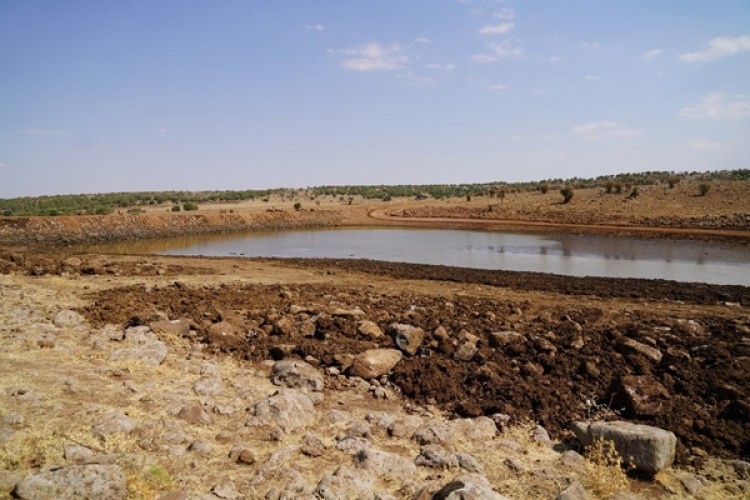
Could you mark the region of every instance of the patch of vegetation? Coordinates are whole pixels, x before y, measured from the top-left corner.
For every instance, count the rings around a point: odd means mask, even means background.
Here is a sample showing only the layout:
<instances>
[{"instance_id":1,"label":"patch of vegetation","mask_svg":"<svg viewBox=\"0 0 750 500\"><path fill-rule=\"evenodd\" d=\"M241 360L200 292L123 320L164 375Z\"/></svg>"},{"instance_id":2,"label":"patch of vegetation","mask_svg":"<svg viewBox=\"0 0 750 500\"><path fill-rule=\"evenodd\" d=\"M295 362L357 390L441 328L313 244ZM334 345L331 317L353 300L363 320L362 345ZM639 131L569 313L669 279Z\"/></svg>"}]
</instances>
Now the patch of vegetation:
<instances>
[{"instance_id":1,"label":"patch of vegetation","mask_svg":"<svg viewBox=\"0 0 750 500\"><path fill-rule=\"evenodd\" d=\"M198 210L199 207L195 204L190 202L187 202L182 205L183 210L188 211L193 211Z\"/></svg>"},{"instance_id":2,"label":"patch of vegetation","mask_svg":"<svg viewBox=\"0 0 750 500\"><path fill-rule=\"evenodd\" d=\"M301 204L300 202L296 202L294 205L294 209L297 211L301 210L302 205Z\"/></svg>"},{"instance_id":3,"label":"patch of vegetation","mask_svg":"<svg viewBox=\"0 0 750 500\"><path fill-rule=\"evenodd\" d=\"M574 191L570 188L566 187L562 189L561 188L560 193L563 197L563 204L568 204L572 199L574 195Z\"/></svg>"},{"instance_id":4,"label":"patch of vegetation","mask_svg":"<svg viewBox=\"0 0 750 500\"><path fill-rule=\"evenodd\" d=\"M181 211L181 209L180 205L175 205L171 207L171 211L173 212L177 212Z\"/></svg>"},{"instance_id":5,"label":"patch of vegetation","mask_svg":"<svg viewBox=\"0 0 750 500\"><path fill-rule=\"evenodd\" d=\"M704 196L708 193L710 189L710 185L706 183L703 183L699 184L698 188L700 195L700 196Z\"/></svg>"},{"instance_id":6,"label":"patch of vegetation","mask_svg":"<svg viewBox=\"0 0 750 500\"><path fill-rule=\"evenodd\" d=\"M135 209L130 209L126 212L130 215L137 215L145 213L145 210L134 208Z\"/></svg>"}]
</instances>

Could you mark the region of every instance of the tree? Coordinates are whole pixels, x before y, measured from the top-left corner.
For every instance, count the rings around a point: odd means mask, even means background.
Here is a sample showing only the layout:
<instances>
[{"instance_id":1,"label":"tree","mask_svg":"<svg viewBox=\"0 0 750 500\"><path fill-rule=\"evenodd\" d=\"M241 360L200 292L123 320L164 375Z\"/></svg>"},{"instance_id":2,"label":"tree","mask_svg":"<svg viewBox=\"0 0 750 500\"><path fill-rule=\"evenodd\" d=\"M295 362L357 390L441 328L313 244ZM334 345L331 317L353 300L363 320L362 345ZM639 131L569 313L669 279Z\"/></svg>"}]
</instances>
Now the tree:
<instances>
[{"instance_id":1,"label":"tree","mask_svg":"<svg viewBox=\"0 0 750 500\"><path fill-rule=\"evenodd\" d=\"M710 189L710 185L706 183L703 183L698 186L698 187L700 194L700 196L704 196L708 193Z\"/></svg>"},{"instance_id":2,"label":"tree","mask_svg":"<svg viewBox=\"0 0 750 500\"><path fill-rule=\"evenodd\" d=\"M301 204L300 202L296 202L295 204L294 202L294 208L297 212L298 211L300 210L302 205Z\"/></svg>"},{"instance_id":3,"label":"tree","mask_svg":"<svg viewBox=\"0 0 750 500\"><path fill-rule=\"evenodd\" d=\"M541 183L543 184L539 185L539 190L542 194L546 194L549 190L549 184L545 183Z\"/></svg>"},{"instance_id":4,"label":"tree","mask_svg":"<svg viewBox=\"0 0 750 500\"><path fill-rule=\"evenodd\" d=\"M199 207L195 204L190 202L187 202L183 204L183 209L186 211L191 211L198 210Z\"/></svg>"},{"instance_id":5,"label":"tree","mask_svg":"<svg viewBox=\"0 0 750 500\"><path fill-rule=\"evenodd\" d=\"M566 187L562 189L561 188L560 193L564 198L563 203L564 204L568 204L572 199L574 195L574 191L570 188Z\"/></svg>"}]
</instances>

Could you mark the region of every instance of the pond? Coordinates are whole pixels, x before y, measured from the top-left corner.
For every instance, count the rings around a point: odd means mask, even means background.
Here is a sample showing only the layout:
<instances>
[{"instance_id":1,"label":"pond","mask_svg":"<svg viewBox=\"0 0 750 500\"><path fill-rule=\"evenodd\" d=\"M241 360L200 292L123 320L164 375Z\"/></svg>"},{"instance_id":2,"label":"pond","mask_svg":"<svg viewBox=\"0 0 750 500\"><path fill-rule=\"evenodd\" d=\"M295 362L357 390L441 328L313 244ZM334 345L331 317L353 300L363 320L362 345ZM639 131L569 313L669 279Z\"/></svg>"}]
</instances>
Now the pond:
<instances>
[{"instance_id":1,"label":"pond","mask_svg":"<svg viewBox=\"0 0 750 500\"><path fill-rule=\"evenodd\" d=\"M120 244L118 249L130 252L172 255L327 258L355 258L487 269L540 272L576 276L629 277L750 286L750 248L707 242L638 239L633 238L571 235L537 235L476 231L416 229L323 229L268 232L257 232L194 236Z\"/></svg>"}]
</instances>

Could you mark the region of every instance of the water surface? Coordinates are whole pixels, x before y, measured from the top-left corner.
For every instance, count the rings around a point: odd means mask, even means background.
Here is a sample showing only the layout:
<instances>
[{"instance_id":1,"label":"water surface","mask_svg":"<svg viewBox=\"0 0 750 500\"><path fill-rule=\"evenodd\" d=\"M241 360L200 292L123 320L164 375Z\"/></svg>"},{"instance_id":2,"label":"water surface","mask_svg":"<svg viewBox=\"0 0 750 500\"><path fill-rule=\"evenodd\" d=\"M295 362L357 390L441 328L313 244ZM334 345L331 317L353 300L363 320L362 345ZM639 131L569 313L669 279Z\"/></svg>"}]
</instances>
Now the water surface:
<instances>
[{"instance_id":1,"label":"water surface","mask_svg":"<svg viewBox=\"0 0 750 500\"><path fill-rule=\"evenodd\" d=\"M476 231L416 229L324 229L206 235L127 243L124 251L174 255L325 258L362 258L388 261L446 265L473 268L540 272L578 276L629 277L750 286L750 248L706 242L638 239L634 238L569 235L534 235Z\"/></svg>"}]
</instances>

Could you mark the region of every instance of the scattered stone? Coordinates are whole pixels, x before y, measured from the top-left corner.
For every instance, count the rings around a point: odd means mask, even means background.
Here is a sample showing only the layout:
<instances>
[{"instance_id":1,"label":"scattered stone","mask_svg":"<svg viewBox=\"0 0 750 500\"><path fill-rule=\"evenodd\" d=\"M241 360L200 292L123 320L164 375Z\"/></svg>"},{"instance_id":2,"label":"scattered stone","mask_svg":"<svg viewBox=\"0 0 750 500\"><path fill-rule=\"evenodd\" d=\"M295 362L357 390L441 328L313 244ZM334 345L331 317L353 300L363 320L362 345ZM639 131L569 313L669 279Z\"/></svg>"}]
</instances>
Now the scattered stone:
<instances>
[{"instance_id":1,"label":"scattered stone","mask_svg":"<svg viewBox=\"0 0 750 500\"><path fill-rule=\"evenodd\" d=\"M135 344L141 345L150 342L158 340L148 326L136 326L125 329L125 340Z\"/></svg>"},{"instance_id":2,"label":"scattered stone","mask_svg":"<svg viewBox=\"0 0 750 500\"><path fill-rule=\"evenodd\" d=\"M373 476L365 471L352 469L350 466L343 464L332 475L328 475L323 477L315 490L316 495L325 500L339 500L351 498L358 498L364 491L372 491L376 482Z\"/></svg>"},{"instance_id":3,"label":"scattered stone","mask_svg":"<svg viewBox=\"0 0 750 500\"><path fill-rule=\"evenodd\" d=\"M359 322L357 329L358 333L365 336L369 337L371 339L378 339L384 336L384 334L380 327L375 323L371 321L364 320Z\"/></svg>"},{"instance_id":4,"label":"scattered stone","mask_svg":"<svg viewBox=\"0 0 750 500\"><path fill-rule=\"evenodd\" d=\"M387 430L390 437L402 437L411 438L414 434L423 424L423 420L419 416L413 415L407 415L388 425Z\"/></svg>"},{"instance_id":5,"label":"scattered stone","mask_svg":"<svg viewBox=\"0 0 750 500\"><path fill-rule=\"evenodd\" d=\"M447 422L437 421L422 427L415 432L413 437L420 445L437 444L448 444L454 439L454 427Z\"/></svg>"},{"instance_id":6,"label":"scattered stone","mask_svg":"<svg viewBox=\"0 0 750 500\"><path fill-rule=\"evenodd\" d=\"M627 375L615 379L611 391L612 401L615 408L624 408L627 416L648 417L666 414L671 410L672 404L669 392L653 377L646 375Z\"/></svg>"},{"instance_id":7,"label":"scattered stone","mask_svg":"<svg viewBox=\"0 0 750 500\"><path fill-rule=\"evenodd\" d=\"M624 354L634 354L643 356L658 364L662 361L662 354L660 350L646 345L632 339L626 338L619 344L620 351Z\"/></svg>"},{"instance_id":8,"label":"scattered stone","mask_svg":"<svg viewBox=\"0 0 750 500\"><path fill-rule=\"evenodd\" d=\"M515 331L501 331L499 332L491 332L489 338L491 346L501 349L508 354L513 355L521 354L525 349L525 336Z\"/></svg>"},{"instance_id":9,"label":"scattered stone","mask_svg":"<svg viewBox=\"0 0 750 500\"><path fill-rule=\"evenodd\" d=\"M483 469L481 465L477 459L473 455L466 453L458 452L454 454L458 460L460 467L465 470L472 473L476 473L483 474Z\"/></svg>"},{"instance_id":10,"label":"scattered stone","mask_svg":"<svg viewBox=\"0 0 750 500\"><path fill-rule=\"evenodd\" d=\"M459 476L448 483L429 497L433 500L508 500L508 498L493 491L487 481L483 476L475 474L466 474L468 475Z\"/></svg>"},{"instance_id":11,"label":"scattered stone","mask_svg":"<svg viewBox=\"0 0 750 500\"><path fill-rule=\"evenodd\" d=\"M567 450L561 454L560 461L562 465L569 467L580 467L584 465L584 457L575 451L573 450Z\"/></svg>"},{"instance_id":12,"label":"scattered stone","mask_svg":"<svg viewBox=\"0 0 750 500\"><path fill-rule=\"evenodd\" d=\"M17 484L14 493L17 498L33 500L47 498L64 499L88 498L93 499L125 499L127 495L127 486L126 477L120 466L93 464L89 465L72 465L26 477Z\"/></svg>"},{"instance_id":13,"label":"scattered stone","mask_svg":"<svg viewBox=\"0 0 750 500\"><path fill-rule=\"evenodd\" d=\"M250 409L250 413L254 416L246 423L251 426L266 425L275 425L286 432L304 427L315 420L316 412L312 400L304 392L290 389L281 389L272 395L257 402Z\"/></svg>"},{"instance_id":14,"label":"scattered stone","mask_svg":"<svg viewBox=\"0 0 750 500\"><path fill-rule=\"evenodd\" d=\"M552 447L552 442L548 432L547 432L545 428L540 425L535 425L531 432L531 439L536 442L546 447Z\"/></svg>"},{"instance_id":15,"label":"scattered stone","mask_svg":"<svg viewBox=\"0 0 750 500\"><path fill-rule=\"evenodd\" d=\"M159 496L157 500L190 500L190 495L186 492L182 490L178 490L180 491L175 491L163 494Z\"/></svg>"},{"instance_id":16,"label":"scattered stone","mask_svg":"<svg viewBox=\"0 0 750 500\"><path fill-rule=\"evenodd\" d=\"M507 467L513 472L518 475L523 474L525 471L524 467L520 463L514 459L510 458L503 459L503 464Z\"/></svg>"},{"instance_id":17,"label":"scattered stone","mask_svg":"<svg viewBox=\"0 0 750 500\"><path fill-rule=\"evenodd\" d=\"M419 466L442 469L456 468L459 467L459 461L456 454L436 445L427 445L421 447L419 455L415 458L415 464Z\"/></svg>"},{"instance_id":18,"label":"scattered stone","mask_svg":"<svg viewBox=\"0 0 750 500\"><path fill-rule=\"evenodd\" d=\"M403 481L416 473L416 467L412 461L399 455L371 448L360 449L355 455L354 460L356 465L365 470L371 472L385 480L398 480Z\"/></svg>"},{"instance_id":19,"label":"scattered stone","mask_svg":"<svg viewBox=\"0 0 750 500\"><path fill-rule=\"evenodd\" d=\"M465 340L460 343L453 356L455 360L468 362L472 360L475 356L478 351L476 343L469 340Z\"/></svg>"},{"instance_id":20,"label":"scattered stone","mask_svg":"<svg viewBox=\"0 0 750 500\"><path fill-rule=\"evenodd\" d=\"M425 334L424 330L410 325L394 323L389 326L389 332L393 337L395 343L399 349L409 355L414 355L420 347Z\"/></svg>"},{"instance_id":21,"label":"scattered stone","mask_svg":"<svg viewBox=\"0 0 750 500\"><path fill-rule=\"evenodd\" d=\"M212 449L211 445L204 441L198 440L194 440L189 446L187 450L201 455L206 455L210 453Z\"/></svg>"},{"instance_id":22,"label":"scattered stone","mask_svg":"<svg viewBox=\"0 0 750 500\"><path fill-rule=\"evenodd\" d=\"M493 439L497 433L497 427L493 419L484 416L470 419L458 419L451 421L456 433L463 435L467 439L473 441L487 442Z\"/></svg>"},{"instance_id":23,"label":"scattered stone","mask_svg":"<svg viewBox=\"0 0 750 500\"><path fill-rule=\"evenodd\" d=\"M344 437L336 443L336 449L350 455L356 455L360 450L370 448L371 444L369 440L365 438L361 437Z\"/></svg>"},{"instance_id":24,"label":"scattered stone","mask_svg":"<svg viewBox=\"0 0 750 500\"><path fill-rule=\"evenodd\" d=\"M99 422L92 427L94 434L101 436L106 436L118 433L130 433L135 427L135 425L131 419L125 415L119 412L114 411L107 414L100 419Z\"/></svg>"},{"instance_id":25,"label":"scattered stone","mask_svg":"<svg viewBox=\"0 0 750 500\"><path fill-rule=\"evenodd\" d=\"M585 342L583 338L581 337L576 337L571 341L570 346L572 348L576 350L580 350L585 346Z\"/></svg>"},{"instance_id":26,"label":"scattered stone","mask_svg":"<svg viewBox=\"0 0 750 500\"><path fill-rule=\"evenodd\" d=\"M145 344L130 348L120 349L113 351L109 357L109 361L121 361L123 360L140 362L145 365L154 366L160 365L166 357L168 352L166 345L160 341L153 341Z\"/></svg>"},{"instance_id":27,"label":"scattered stone","mask_svg":"<svg viewBox=\"0 0 750 500\"><path fill-rule=\"evenodd\" d=\"M64 458L72 462L82 462L87 460L94 456L94 452L87 447L80 445L70 445L65 447L64 452Z\"/></svg>"},{"instance_id":28,"label":"scattered stone","mask_svg":"<svg viewBox=\"0 0 750 500\"><path fill-rule=\"evenodd\" d=\"M300 334L305 337L314 337L316 333L317 329L316 325L313 321L305 320L298 325L298 329Z\"/></svg>"},{"instance_id":29,"label":"scattered stone","mask_svg":"<svg viewBox=\"0 0 750 500\"><path fill-rule=\"evenodd\" d=\"M584 362L583 367L583 371L591 377L593 378L597 378L602 374L598 367L596 362L590 360Z\"/></svg>"},{"instance_id":30,"label":"scattered stone","mask_svg":"<svg viewBox=\"0 0 750 500\"><path fill-rule=\"evenodd\" d=\"M699 496L700 492L703 487L703 483L695 477L681 477L679 480L681 484L685 490L688 494L694 496Z\"/></svg>"},{"instance_id":31,"label":"scattered stone","mask_svg":"<svg viewBox=\"0 0 750 500\"><path fill-rule=\"evenodd\" d=\"M625 463L633 465L644 473L653 475L671 465L675 457L676 437L672 432L650 426L634 424L623 421L615 421L611 422L577 422L573 424L573 431L580 442L585 446L589 446L599 439L613 441L617 451L622 457Z\"/></svg>"},{"instance_id":32,"label":"scattered stone","mask_svg":"<svg viewBox=\"0 0 750 500\"><path fill-rule=\"evenodd\" d=\"M213 487L211 491L214 495L222 499L228 500L232 500L237 499L243 496L237 491L235 483L231 481L226 481Z\"/></svg>"},{"instance_id":33,"label":"scattered stone","mask_svg":"<svg viewBox=\"0 0 750 500\"><path fill-rule=\"evenodd\" d=\"M213 419L210 414L206 412L200 403L194 403L183 406L178 413L178 417L193 425L198 425L211 423Z\"/></svg>"},{"instance_id":34,"label":"scattered stone","mask_svg":"<svg viewBox=\"0 0 750 500\"><path fill-rule=\"evenodd\" d=\"M247 446L241 445L237 445L232 447L229 453L229 458L238 463L249 465L256 463L257 457L253 449Z\"/></svg>"},{"instance_id":35,"label":"scattered stone","mask_svg":"<svg viewBox=\"0 0 750 500\"><path fill-rule=\"evenodd\" d=\"M278 335L293 336L296 332L295 323L290 317L284 316L273 323L274 329L274 333Z\"/></svg>"},{"instance_id":36,"label":"scattered stone","mask_svg":"<svg viewBox=\"0 0 750 500\"><path fill-rule=\"evenodd\" d=\"M726 463L732 467L740 479L746 480L750 480L750 462L742 460L727 460Z\"/></svg>"},{"instance_id":37,"label":"scattered stone","mask_svg":"<svg viewBox=\"0 0 750 500\"><path fill-rule=\"evenodd\" d=\"M25 421L24 417L21 413L13 412L6 415L2 418L2 424L9 426L20 426L24 425Z\"/></svg>"},{"instance_id":38,"label":"scattered stone","mask_svg":"<svg viewBox=\"0 0 750 500\"><path fill-rule=\"evenodd\" d=\"M154 321L149 324L150 330L157 334L175 335L179 337L187 336L190 332L190 324L189 320L184 319L172 320L174 321L164 320Z\"/></svg>"},{"instance_id":39,"label":"scattered stone","mask_svg":"<svg viewBox=\"0 0 750 500\"><path fill-rule=\"evenodd\" d=\"M299 388L304 390L317 391L322 391L325 385L323 375L315 368L309 364L301 361L293 360L283 360L275 362L272 368L270 379L272 383L278 386L284 386L292 388Z\"/></svg>"},{"instance_id":40,"label":"scattered stone","mask_svg":"<svg viewBox=\"0 0 750 500\"><path fill-rule=\"evenodd\" d=\"M319 437L313 434L309 433L303 436L302 441L302 445L300 449L301 453L308 456L313 457L318 457L323 455L327 449L326 445L323 442Z\"/></svg>"},{"instance_id":41,"label":"scattered stone","mask_svg":"<svg viewBox=\"0 0 750 500\"><path fill-rule=\"evenodd\" d=\"M333 358L334 358L335 363L339 366L341 371L345 371L351 367L355 359L355 356L351 354L334 354Z\"/></svg>"},{"instance_id":42,"label":"scattered stone","mask_svg":"<svg viewBox=\"0 0 750 500\"><path fill-rule=\"evenodd\" d=\"M364 351L355 357L349 370L349 374L366 380L375 379L383 375L387 375L402 358L401 352L393 349L373 349Z\"/></svg>"},{"instance_id":43,"label":"scattered stone","mask_svg":"<svg viewBox=\"0 0 750 500\"><path fill-rule=\"evenodd\" d=\"M586 500L587 496L586 491L580 483L575 481L570 485L558 495L555 498L555 500Z\"/></svg>"},{"instance_id":44,"label":"scattered stone","mask_svg":"<svg viewBox=\"0 0 750 500\"><path fill-rule=\"evenodd\" d=\"M81 325L85 322L85 318L77 312L68 309L64 310L60 311L54 316L53 324L59 328L72 328Z\"/></svg>"},{"instance_id":45,"label":"scattered stone","mask_svg":"<svg viewBox=\"0 0 750 500\"><path fill-rule=\"evenodd\" d=\"M230 323L225 321L221 321L210 326L208 333L208 339L210 343L220 348L229 350L241 347L244 342L244 336L240 330Z\"/></svg>"},{"instance_id":46,"label":"scattered stone","mask_svg":"<svg viewBox=\"0 0 750 500\"><path fill-rule=\"evenodd\" d=\"M213 396L224 394L225 390L221 379L212 375L201 377L193 386L193 391L196 395Z\"/></svg>"},{"instance_id":47,"label":"scattered stone","mask_svg":"<svg viewBox=\"0 0 750 500\"><path fill-rule=\"evenodd\" d=\"M337 308L331 314L332 316L337 317L341 317L352 318L357 319L365 316L365 312L357 308L353 309L349 309Z\"/></svg>"}]
</instances>

